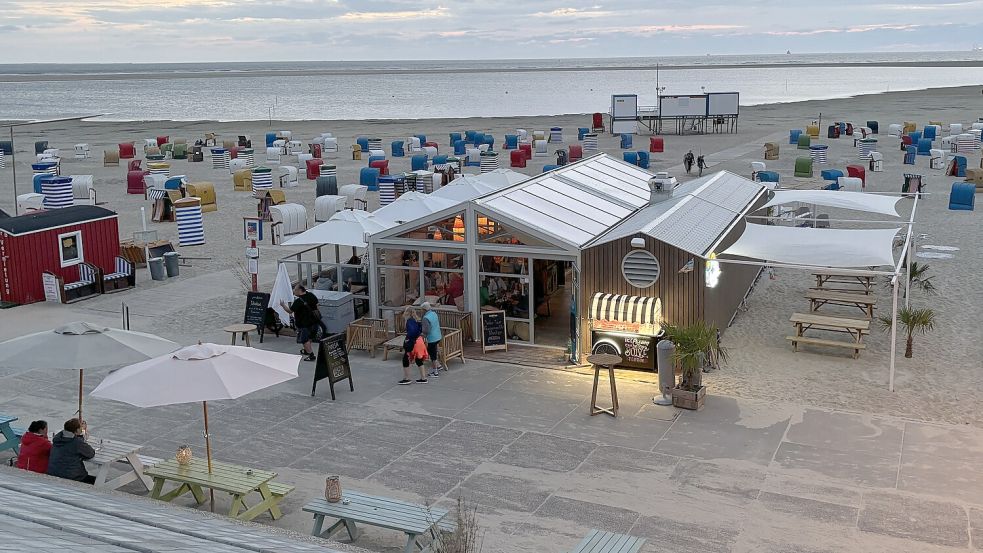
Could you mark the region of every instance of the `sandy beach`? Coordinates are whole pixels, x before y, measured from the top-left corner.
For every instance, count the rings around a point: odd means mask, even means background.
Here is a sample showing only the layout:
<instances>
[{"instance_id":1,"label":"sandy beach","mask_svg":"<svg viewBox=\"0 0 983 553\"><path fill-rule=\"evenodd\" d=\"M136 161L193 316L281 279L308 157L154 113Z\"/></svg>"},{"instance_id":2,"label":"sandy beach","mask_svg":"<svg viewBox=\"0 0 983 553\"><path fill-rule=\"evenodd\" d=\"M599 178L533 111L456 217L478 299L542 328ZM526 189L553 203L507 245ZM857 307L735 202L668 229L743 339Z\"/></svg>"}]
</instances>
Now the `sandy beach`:
<instances>
[{"instance_id":1,"label":"sandy beach","mask_svg":"<svg viewBox=\"0 0 983 553\"><path fill-rule=\"evenodd\" d=\"M808 422L820 411L862 433L875 426L877 436L901 437L898 429L968 424L975 441L983 424L983 333L977 317L983 306L983 252L978 245L979 212L947 210L950 183L960 180L927 167L927 157L919 157L916 167L902 165L902 154L887 133L888 124L914 120L920 127L931 121L971 123L982 117L979 86L879 94L845 99L742 107L738 134L665 135L666 153L653 154L651 171L669 171L686 182L681 161L687 151L705 155L711 173L722 169L750 177L749 162L761 160L764 142L780 143L781 159L766 162L788 188L821 188L820 170L859 163L851 137L827 141L824 128L833 121L879 121L886 170L867 174L867 191L899 193L906 171L924 175L928 194L919 201L915 230L919 253L940 251L925 246L946 246L952 258L915 258L930 267L936 294L912 289L911 304L935 309L937 327L927 335L915 337L914 358L905 360L903 335L898 337L896 392L887 391L890 334L872 326L867 349L857 360L846 353L807 347L794 354L784 337L790 333L789 314L809 308L803 294L815 280L808 272L783 269L762 275L722 340L731 354L727 364L703 378L717 404L691 421L707 440L727 441L727 431L710 429L706 417L719 417L778 441L760 457L719 460L713 445L696 446L675 465L659 466L663 457L603 457L601 450L585 449L580 457L616 466L619 478L601 479L589 463L571 465L588 483L572 483L560 468L538 466L535 451L553 452L554 442L513 444L504 464L485 465L466 481L479 497L491 496L503 481L516 483L509 501L483 512L490 551L545 551L556 535L572 545L594 519L584 500L610 504L602 514L614 526L626 511L646 513L666 479L672 479L673 520L692 522L713 511L715 532L746 531L735 548L706 551L806 551L815 539L845 551L857 546L855 514L847 513L849 533L825 522L803 528L789 513L812 508L812 504L796 507L775 519L773 511L757 513L758 522L747 521L746 506L780 492L835 503L855 510L870 502L849 486L881 486L864 480L813 481L813 473L793 470L762 476L757 469L783 463L779 444L786 429ZM249 193L234 191L228 171L213 170L208 157L203 164L172 160L171 173L216 184L218 211L204 214L206 245L177 250L192 259L179 278L155 283L140 269L136 289L68 305L41 303L0 310L0 341L72 320L88 320L118 327L121 302L130 305L132 329L158 334L183 344L200 340L226 342L222 327L241 318L246 288L236 275L243 261L242 216L255 215L257 204ZM62 151L63 174L92 174L101 203L119 213L121 239L141 229L140 208L152 205L141 196L125 194L125 161L118 167L103 167L102 151L119 143L166 135L194 140L215 131L221 140L248 133L258 145L269 130L289 130L302 141L326 131L338 136L339 152L330 162L337 164L339 185L356 182L365 161L351 161L350 146L357 136L381 137L388 154L390 141L422 133L447 151L448 133L473 129L493 134L498 146L506 132L563 127L567 145L575 141L578 127L589 126L589 115L530 118L271 122L66 122L16 129L18 193L29 192L34 140L45 140ZM395 433L394 410L415 412L420 426L433 425L437 415L476 421L463 415L490 394L507 406L511 394L532 396L518 380L519 369L492 362L477 372L468 360L467 382L439 397L440 409L395 395L379 361L360 352L352 357L373 375L351 402L310 406L304 389L284 403L302 413L328 417L318 432L333 432L331 424L373 419ZM237 428L234 436L268 464L283 461L288 481L307 487L304 497L314 497L324 481L309 450L263 441L257 451L248 444L248 428ZM829 164L815 167L814 179L793 179L792 166L801 153L788 143L788 129L803 128L822 115L821 143L829 144ZM397 462L350 479L372 491L399 489L407 499L424 500L431 490L415 488L411 472L436 461L418 458L413 464ZM654 375L623 373L627 401L638 414L625 425L671 425L650 412ZM530 368L520 374L527 382L569 385L564 392L545 386L534 388L560 404L586 392L586 376ZM526 521L528 497L548 488L573 497L553 506L558 511L577 511L581 521L551 526L536 518ZM152 436L159 455L168 454L178 439L200 440L196 413L182 409L167 411L188 424L172 435ZM624 426L587 429L575 425L566 436L633 448ZM260 289L270 289L278 259L299 249L261 243ZM234 426L237 415L262 418L269 392L250 398L247 407L227 402L226 422ZM338 439L328 442L355 456L352 443L379 450L387 448L356 423L346 446ZM301 175L299 187L284 189L288 200L305 205L313 226L314 185ZM310 524L299 497L288 501L290 514L275 525L306 532ZM0 207L12 214L14 199L9 168L0 176ZM916 550L892 538L863 541L865 551ZM890 288L880 280L875 286L878 315L890 314ZM149 223L149 227L178 245L175 223ZM121 415L103 404L109 414L100 422L126 435ZM621 158L617 137L600 136L600 150ZM398 550L392 541L370 535L367 547L377 550ZM85 161L73 159L73 144L88 142L93 156ZM447 419L432 429L434 434L456 428L467 444L469 433ZM0 389L0 404L28 409L28 404ZM978 504L955 489L925 492ZM552 154L516 171L537 175ZM390 159L391 172L410 170L409 157ZM656 538L670 533L653 517L647 535ZM774 544L800 532L798 547L785 550ZM904 488L897 471L884 477L888 488ZM282 338L268 347L293 353L295 344ZM648 149L648 136L637 135L633 150ZM659 437L640 449L661 452ZM697 540L707 545L720 537L713 531ZM307 460L308 465L275 458L279 454ZM969 167L980 167L980 152L969 156ZM906 220L912 200L897 204ZM57 401L72 402L71 385ZM378 197L370 192L369 210L378 207ZM565 452L547 460L562 466ZM502 428L502 444L516 439ZM828 209L832 220L849 213ZM644 517L624 527L637 531ZM919 551L954 551L935 545ZM971 475L979 460L966 460ZM837 441L830 436L816 448ZM266 159L257 149L257 165Z\"/></svg>"}]
</instances>

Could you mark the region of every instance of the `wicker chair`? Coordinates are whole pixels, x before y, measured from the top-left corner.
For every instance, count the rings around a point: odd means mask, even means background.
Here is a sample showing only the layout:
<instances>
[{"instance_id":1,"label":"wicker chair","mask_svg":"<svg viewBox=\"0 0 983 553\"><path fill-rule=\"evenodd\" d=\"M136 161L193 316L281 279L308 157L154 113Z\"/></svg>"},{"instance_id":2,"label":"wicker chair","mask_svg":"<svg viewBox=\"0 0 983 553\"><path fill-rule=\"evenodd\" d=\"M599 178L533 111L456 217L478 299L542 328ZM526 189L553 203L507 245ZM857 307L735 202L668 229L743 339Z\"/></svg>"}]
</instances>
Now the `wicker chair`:
<instances>
[{"instance_id":1,"label":"wicker chair","mask_svg":"<svg viewBox=\"0 0 983 553\"><path fill-rule=\"evenodd\" d=\"M388 326L385 319L379 319L363 317L354 321L347 326L347 350L350 352L356 350L361 350L368 351L371 357L375 357L375 350L381 347L389 338Z\"/></svg>"},{"instance_id":2,"label":"wicker chair","mask_svg":"<svg viewBox=\"0 0 983 553\"><path fill-rule=\"evenodd\" d=\"M441 365L446 368L449 360L456 358L460 358L463 364L465 361L463 349L462 331L454 328L441 327L442 337L439 346L439 354Z\"/></svg>"}]
</instances>

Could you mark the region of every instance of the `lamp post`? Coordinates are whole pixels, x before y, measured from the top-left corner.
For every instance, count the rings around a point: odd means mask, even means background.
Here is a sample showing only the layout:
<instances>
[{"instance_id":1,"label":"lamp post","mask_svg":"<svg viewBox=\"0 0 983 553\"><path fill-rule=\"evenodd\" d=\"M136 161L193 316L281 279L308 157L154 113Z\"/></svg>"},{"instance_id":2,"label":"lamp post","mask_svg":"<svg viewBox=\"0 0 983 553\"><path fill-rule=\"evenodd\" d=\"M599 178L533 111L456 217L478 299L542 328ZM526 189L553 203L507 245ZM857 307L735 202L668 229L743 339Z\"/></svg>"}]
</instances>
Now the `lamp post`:
<instances>
[{"instance_id":1,"label":"lamp post","mask_svg":"<svg viewBox=\"0 0 983 553\"><path fill-rule=\"evenodd\" d=\"M14 128L24 126L58 122L75 121L102 116L107 114L97 114L93 115L89 115L54 119L25 121L17 123L11 123L4 125L9 128L9 135L11 146L11 160L14 203L15 215L19 215L19 207L17 203L16 156L15 152L16 150L14 143Z\"/></svg>"}]
</instances>

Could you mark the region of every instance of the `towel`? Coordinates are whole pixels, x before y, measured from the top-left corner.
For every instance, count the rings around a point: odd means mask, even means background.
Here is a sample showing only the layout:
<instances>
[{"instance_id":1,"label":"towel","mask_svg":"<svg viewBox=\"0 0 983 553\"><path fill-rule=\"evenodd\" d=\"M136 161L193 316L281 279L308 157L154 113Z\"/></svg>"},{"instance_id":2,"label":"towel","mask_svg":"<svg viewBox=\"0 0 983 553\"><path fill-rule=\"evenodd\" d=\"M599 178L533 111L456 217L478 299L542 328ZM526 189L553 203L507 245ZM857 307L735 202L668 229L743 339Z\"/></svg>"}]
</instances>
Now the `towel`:
<instances>
[{"instance_id":1,"label":"towel","mask_svg":"<svg viewBox=\"0 0 983 553\"><path fill-rule=\"evenodd\" d=\"M281 300L290 304L295 299L293 295L290 279L286 267L281 262L278 266L278 272L272 289L268 306L276 312L282 324L289 327L290 321L290 316L283 308L280 304Z\"/></svg>"}]
</instances>

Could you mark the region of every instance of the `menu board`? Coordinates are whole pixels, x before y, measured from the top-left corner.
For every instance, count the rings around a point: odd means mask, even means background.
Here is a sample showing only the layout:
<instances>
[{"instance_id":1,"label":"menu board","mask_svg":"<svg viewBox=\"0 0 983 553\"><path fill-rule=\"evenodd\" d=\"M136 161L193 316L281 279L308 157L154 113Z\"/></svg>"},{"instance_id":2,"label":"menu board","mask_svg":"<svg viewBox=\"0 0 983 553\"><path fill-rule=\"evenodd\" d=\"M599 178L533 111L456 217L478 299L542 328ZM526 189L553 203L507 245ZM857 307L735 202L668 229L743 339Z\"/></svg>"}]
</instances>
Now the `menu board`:
<instances>
[{"instance_id":1,"label":"menu board","mask_svg":"<svg viewBox=\"0 0 983 553\"><path fill-rule=\"evenodd\" d=\"M318 381L324 379L328 380L332 400L336 399L334 384L345 379L349 380L350 391L354 391L351 369L346 346L346 333L338 333L328 335L319 342L312 389L312 396L316 395L316 388Z\"/></svg>"},{"instance_id":2,"label":"menu board","mask_svg":"<svg viewBox=\"0 0 983 553\"><path fill-rule=\"evenodd\" d=\"M270 299L270 294L261 292L248 292L247 295L244 319L243 323L256 325L260 338L262 344L266 323L266 312Z\"/></svg>"},{"instance_id":3,"label":"menu board","mask_svg":"<svg viewBox=\"0 0 983 553\"><path fill-rule=\"evenodd\" d=\"M482 346L483 352L498 350L507 350L506 330L505 317L506 313L502 310L497 310L493 311L481 311L481 330Z\"/></svg>"}]
</instances>

